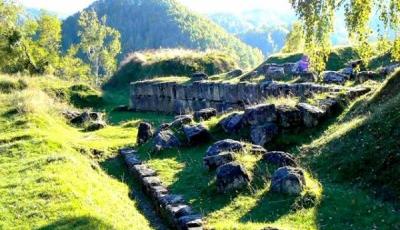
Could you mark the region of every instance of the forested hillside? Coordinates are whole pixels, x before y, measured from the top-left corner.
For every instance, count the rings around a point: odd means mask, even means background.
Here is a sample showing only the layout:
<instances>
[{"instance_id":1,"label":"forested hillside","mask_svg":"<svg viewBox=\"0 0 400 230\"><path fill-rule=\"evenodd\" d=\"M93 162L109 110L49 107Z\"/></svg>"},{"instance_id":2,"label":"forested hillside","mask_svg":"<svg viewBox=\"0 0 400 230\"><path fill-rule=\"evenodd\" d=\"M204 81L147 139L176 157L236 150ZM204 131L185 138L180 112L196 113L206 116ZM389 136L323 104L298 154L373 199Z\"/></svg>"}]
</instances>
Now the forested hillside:
<instances>
[{"instance_id":1,"label":"forested hillside","mask_svg":"<svg viewBox=\"0 0 400 230\"><path fill-rule=\"evenodd\" d=\"M207 49L223 49L232 52L241 63L243 67L253 66L262 61L262 55L260 51L245 44L235 37L227 33L224 29L205 18L190 11L175 0L149 0L145 1L137 0L120 0L116 1L106 0L101 0L92 4L89 8L95 10L100 18L106 15L106 24L118 30L121 34L122 53L121 57L131 52L145 49L168 48L185 48L206 50ZM79 30L78 21L80 12L64 20L63 27L63 46L64 50L68 49L72 44L80 43L76 32Z\"/></svg>"}]
</instances>

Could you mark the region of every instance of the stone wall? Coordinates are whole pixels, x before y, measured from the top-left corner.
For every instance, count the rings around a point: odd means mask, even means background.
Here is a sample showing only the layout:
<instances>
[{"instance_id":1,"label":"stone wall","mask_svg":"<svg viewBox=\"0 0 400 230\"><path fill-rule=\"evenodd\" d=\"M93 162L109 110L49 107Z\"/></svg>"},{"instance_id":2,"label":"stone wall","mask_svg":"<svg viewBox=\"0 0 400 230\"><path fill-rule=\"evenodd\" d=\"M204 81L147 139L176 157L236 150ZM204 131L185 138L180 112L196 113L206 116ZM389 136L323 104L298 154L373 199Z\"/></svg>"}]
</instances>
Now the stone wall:
<instances>
[{"instance_id":1,"label":"stone wall","mask_svg":"<svg viewBox=\"0 0 400 230\"><path fill-rule=\"evenodd\" d=\"M273 83L274 82L259 84L246 82L234 84L228 83L206 82L196 82L189 84L180 84L173 82L159 82L144 81L131 83L130 102L131 109L137 111L149 111L179 114L184 114L206 108L215 108L220 112L232 109L244 109L245 106L264 102L266 98L273 97L290 95L297 96L306 96L312 93L325 92L337 92L341 90L341 87L324 86L312 83L299 83L295 84Z\"/></svg>"}]
</instances>

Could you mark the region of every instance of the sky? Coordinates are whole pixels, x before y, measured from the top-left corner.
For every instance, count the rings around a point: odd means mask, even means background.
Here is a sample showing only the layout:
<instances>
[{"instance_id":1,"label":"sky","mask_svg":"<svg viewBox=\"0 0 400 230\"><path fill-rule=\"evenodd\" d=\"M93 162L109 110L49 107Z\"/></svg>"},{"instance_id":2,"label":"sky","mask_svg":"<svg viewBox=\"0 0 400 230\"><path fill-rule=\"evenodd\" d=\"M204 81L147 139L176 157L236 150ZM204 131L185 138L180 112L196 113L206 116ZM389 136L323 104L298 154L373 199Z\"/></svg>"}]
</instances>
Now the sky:
<instances>
[{"instance_id":1,"label":"sky","mask_svg":"<svg viewBox=\"0 0 400 230\"><path fill-rule=\"evenodd\" d=\"M291 9L288 0L178 0L182 3L187 6L191 9L200 13L211 13L220 12L239 13L243 11L255 9L265 9L277 12L284 12ZM71 15L76 12L81 10L90 5L94 0L17 0L23 5L30 8L44 9L52 12L56 13L62 17L65 17Z\"/></svg>"}]
</instances>

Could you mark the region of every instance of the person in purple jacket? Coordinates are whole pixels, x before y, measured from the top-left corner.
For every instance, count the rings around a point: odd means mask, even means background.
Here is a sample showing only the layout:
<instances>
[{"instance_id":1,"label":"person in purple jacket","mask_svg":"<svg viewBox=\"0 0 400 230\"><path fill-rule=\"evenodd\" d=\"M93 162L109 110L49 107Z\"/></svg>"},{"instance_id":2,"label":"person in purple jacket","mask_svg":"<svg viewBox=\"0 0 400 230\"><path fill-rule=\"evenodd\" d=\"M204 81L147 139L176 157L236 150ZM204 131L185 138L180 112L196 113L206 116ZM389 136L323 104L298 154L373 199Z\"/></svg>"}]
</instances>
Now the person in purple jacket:
<instances>
[{"instance_id":1,"label":"person in purple jacket","mask_svg":"<svg viewBox=\"0 0 400 230\"><path fill-rule=\"evenodd\" d=\"M309 71L310 61L309 57L307 55L303 55L299 62L298 61L297 71L300 72L307 72Z\"/></svg>"}]
</instances>

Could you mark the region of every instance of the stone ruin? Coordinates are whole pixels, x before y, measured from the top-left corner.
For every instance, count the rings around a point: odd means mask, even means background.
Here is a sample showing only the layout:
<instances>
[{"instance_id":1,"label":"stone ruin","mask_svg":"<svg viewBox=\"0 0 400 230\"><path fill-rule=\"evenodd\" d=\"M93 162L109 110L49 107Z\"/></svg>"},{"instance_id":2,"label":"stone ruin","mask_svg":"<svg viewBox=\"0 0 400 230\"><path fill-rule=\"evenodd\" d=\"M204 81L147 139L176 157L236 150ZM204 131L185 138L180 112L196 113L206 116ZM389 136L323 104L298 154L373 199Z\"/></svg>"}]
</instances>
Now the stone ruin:
<instances>
[{"instance_id":1,"label":"stone ruin","mask_svg":"<svg viewBox=\"0 0 400 230\"><path fill-rule=\"evenodd\" d=\"M232 110L243 110L247 106L262 103L269 97L288 96L302 97L310 95L314 93L333 92L338 92L342 91L343 87L333 86L325 86L312 83L305 83L287 84L283 83L267 82L259 84L243 82L234 84L232 83L223 83L203 81L194 82L190 84L181 84L174 82L165 82L142 81L131 83L130 100L130 106L133 111L145 111L160 112L174 114L185 114L207 108L213 108L220 112Z\"/></svg>"}]
</instances>

